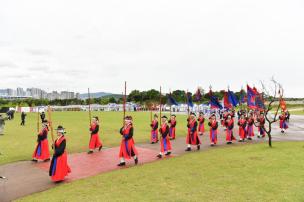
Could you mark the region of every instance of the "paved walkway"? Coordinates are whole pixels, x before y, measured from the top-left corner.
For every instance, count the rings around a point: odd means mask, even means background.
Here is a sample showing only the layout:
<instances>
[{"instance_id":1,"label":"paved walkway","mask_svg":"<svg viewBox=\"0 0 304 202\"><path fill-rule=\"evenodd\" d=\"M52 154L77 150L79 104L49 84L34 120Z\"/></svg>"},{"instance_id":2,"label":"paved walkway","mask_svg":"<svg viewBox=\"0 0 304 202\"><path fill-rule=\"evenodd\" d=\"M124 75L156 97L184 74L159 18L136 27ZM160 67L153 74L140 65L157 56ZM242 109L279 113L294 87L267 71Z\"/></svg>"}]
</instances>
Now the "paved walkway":
<instances>
[{"instance_id":1,"label":"paved walkway","mask_svg":"<svg viewBox=\"0 0 304 202\"><path fill-rule=\"evenodd\" d=\"M47 163L35 163L27 161L19 162L0 166L0 173L8 178L6 179L0 179L0 201L3 202L9 201L34 193L44 191L59 184L52 183L48 175L49 162ZM71 168L72 172L66 179L65 183L111 171L126 168L120 168L116 166L119 160L117 155L120 148L116 147L102 150L91 155L84 153L69 154L68 161ZM293 120L290 124L290 128L287 134L281 135L278 124L274 127L273 136L273 141L304 141L304 116L293 116ZM135 144L139 152L139 164L143 164L159 160L156 157L160 149L159 143L152 145L147 143L145 144ZM185 141L185 137L180 137L173 141L172 140L173 156L177 156L185 154L185 150L186 146ZM219 128L220 133L217 147L231 147L235 145L248 144L266 141L268 139L256 139L252 141L243 143L236 143L232 145L225 145L225 134L222 128ZM202 143L200 152L210 149L208 132L205 135L201 137ZM133 160L127 162L128 166L127 168L134 165ZM196 148L194 147L192 152L197 152ZM238 134L236 129L234 134Z\"/></svg>"}]
</instances>

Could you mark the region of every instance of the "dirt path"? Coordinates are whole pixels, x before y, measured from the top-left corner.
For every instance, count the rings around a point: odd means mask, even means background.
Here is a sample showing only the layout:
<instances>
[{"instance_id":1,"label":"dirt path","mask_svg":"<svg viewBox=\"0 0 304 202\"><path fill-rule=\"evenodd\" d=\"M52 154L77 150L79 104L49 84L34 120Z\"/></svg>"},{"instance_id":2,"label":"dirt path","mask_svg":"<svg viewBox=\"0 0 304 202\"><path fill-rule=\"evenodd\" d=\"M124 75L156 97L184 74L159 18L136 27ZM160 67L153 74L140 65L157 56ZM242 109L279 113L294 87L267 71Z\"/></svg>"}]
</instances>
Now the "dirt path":
<instances>
[{"instance_id":1,"label":"dirt path","mask_svg":"<svg viewBox=\"0 0 304 202\"><path fill-rule=\"evenodd\" d=\"M48 173L49 163L33 163L28 161L19 162L0 166L0 174L8 178L6 179L0 179L0 201L3 202L9 201L34 193L44 191L58 185L51 182ZM125 168L120 168L115 165L119 162L118 155L118 146L113 148L105 149L100 152L97 152L91 155L84 153L69 154L68 158L69 164L73 172L67 177L66 183L107 172ZM290 128L287 134L281 135L277 123L274 129L273 141L304 141L304 116L293 116L293 120L290 124ZM159 144L154 145L148 144L135 144L139 152L139 158L140 164L150 163L158 160L156 157L160 148ZM177 156L185 154L185 150L186 146L185 141L185 137L182 137L172 141L173 152L173 156ZM205 135L201 137L202 143L200 152L210 149L208 132ZM222 128L220 128L219 142L217 148L227 146L225 143L225 134ZM266 141L266 139L256 139L250 142L240 143L237 142L233 145L228 145L230 147L235 145L256 143ZM134 165L133 160L128 162L129 167ZM195 147L192 152L197 152ZM236 129L234 134L238 134Z\"/></svg>"}]
</instances>

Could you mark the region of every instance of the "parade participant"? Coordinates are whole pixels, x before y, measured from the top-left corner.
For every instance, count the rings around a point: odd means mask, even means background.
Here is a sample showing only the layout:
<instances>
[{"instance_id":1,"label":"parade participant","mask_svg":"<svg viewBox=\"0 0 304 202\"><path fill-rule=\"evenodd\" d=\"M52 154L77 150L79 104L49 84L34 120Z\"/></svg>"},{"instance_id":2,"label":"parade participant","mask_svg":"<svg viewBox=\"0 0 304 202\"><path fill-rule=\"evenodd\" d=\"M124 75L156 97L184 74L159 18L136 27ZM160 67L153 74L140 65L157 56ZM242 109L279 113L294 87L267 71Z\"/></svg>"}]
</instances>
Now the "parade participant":
<instances>
[{"instance_id":1,"label":"parade participant","mask_svg":"<svg viewBox=\"0 0 304 202\"><path fill-rule=\"evenodd\" d=\"M191 112L190 116L188 120L188 126L187 124L188 130L188 132L186 140L187 145L187 149L184 151L191 151L191 145L193 145L197 146L197 150L200 150L200 146L201 142L197 132L197 126L198 126L196 118L196 114L192 112Z\"/></svg>"},{"instance_id":2,"label":"parade participant","mask_svg":"<svg viewBox=\"0 0 304 202\"><path fill-rule=\"evenodd\" d=\"M156 113L154 116L154 119L150 125L151 127L151 136L150 140L151 144L154 144L158 142L158 116Z\"/></svg>"},{"instance_id":3,"label":"parade participant","mask_svg":"<svg viewBox=\"0 0 304 202\"><path fill-rule=\"evenodd\" d=\"M265 120L264 115L262 112L257 120L258 124L258 132L259 130L258 138L264 138L265 136L265 128L264 130Z\"/></svg>"},{"instance_id":4,"label":"parade participant","mask_svg":"<svg viewBox=\"0 0 304 202\"><path fill-rule=\"evenodd\" d=\"M48 122L49 121L45 120L44 121L42 124L42 128L38 135L37 136L37 144L33 154L32 157L33 158L32 161L36 162L39 160L45 161L49 161L50 159L49 145L48 140L47 138L49 129L48 126Z\"/></svg>"},{"instance_id":5,"label":"parade participant","mask_svg":"<svg viewBox=\"0 0 304 202\"><path fill-rule=\"evenodd\" d=\"M208 124L210 128L210 140L211 144L209 145L214 146L217 144L217 136L218 122L216 120L216 116L217 115L213 114L209 117L209 122Z\"/></svg>"},{"instance_id":6,"label":"parade participant","mask_svg":"<svg viewBox=\"0 0 304 202\"><path fill-rule=\"evenodd\" d=\"M97 117L93 117L92 122L90 128L91 136L89 144L89 149L88 154L92 154L94 150L94 149L98 148L99 152L102 148L102 142L100 141L99 134L99 118Z\"/></svg>"},{"instance_id":7,"label":"parade participant","mask_svg":"<svg viewBox=\"0 0 304 202\"><path fill-rule=\"evenodd\" d=\"M135 145L133 137L134 128L133 127L133 120L131 116L126 116L125 119L124 125L120 130L120 134L122 135L122 139L120 147L119 157L120 159L120 163L117 165L120 166L126 166L125 159L131 159L132 156L136 164L138 164L138 155Z\"/></svg>"},{"instance_id":8,"label":"parade participant","mask_svg":"<svg viewBox=\"0 0 304 202\"><path fill-rule=\"evenodd\" d=\"M252 112L251 112L248 117L247 120L247 127L246 131L247 137L248 140L252 140L252 139L254 136L254 120Z\"/></svg>"},{"instance_id":9,"label":"parade participant","mask_svg":"<svg viewBox=\"0 0 304 202\"><path fill-rule=\"evenodd\" d=\"M170 139L173 140L176 138L176 123L177 125L176 119L176 115L171 115L171 118L168 123L170 124L169 133Z\"/></svg>"},{"instance_id":10,"label":"parade participant","mask_svg":"<svg viewBox=\"0 0 304 202\"><path fill-rule=\"evenodd\" d=\"M246 137L246 120L244 115L241 115L241 116L238 122L239 130L239 138L240 136L239 142L244 142L244 141Z\"/></svg>"},{"instance_id":11,"label":"parade participant","mask_svg":"<svg viewBox=\"0 0 304 202\"><path fill-rule=\"evenodd\" d=\"M161 150L159 154L156 156L161 159L164 154L168 156L169 155L171 154L171 144L169 138L169 127L167 122L167 118L166 116L162 116L161 121L162 121L161 126L159 130L161 137L160 135Z\"/></svg>"},{"instance_id":12,"label":"parade participant","mask_svg":"<svg viewBox=\"0 0 304 202\"><path fill-rule=\"evenodd\" d=\"M66 142L65 135L65 130L62 126L58 126L56 130L57 130L57 138L54 143L53 148L55 148L54 151L53 157L51 162L49 172L49 176L51 176L52 181L57 182L63 181L67 175L71 172L71 170L67 162Z\"/></svg>"},{"instance_id":13,"label":"parade participant","mask_svg":"<svg viewBox=\"0 0 304 202\"><path fill-rule=\"evenodd\" d=\"M225 120L225 125L227 129L226 132L226 143L228 144L232 144L232 141L236 139L235 138L233 135L234 121L231 115L228 115L226 122Z\"/></svg>"},{"instance_id":14,"label":"parade participant","mask_svg":"<svg viewBox=\"0 0 304 202\"><path fill-rule=\"evenodd\" d=\"M282 113L279 117L280 121L280 125L281 133L285 133L285 130L289 128L288 127L286 119L286 115L284 111L282 111Z\"/></svg>"},{"instance_id":15,"label":"parade participant","mask_svg":"<svg viewBox=\"0 0 304 202\"><path fill-rule=\"evenodd\" d=\"M9 119L8 117L2 117L1 113L0 116L0 135L4 135L4 131L5 121Z\"/></svg>"},{"instance_id":16,"label":"parade participant","mask_svg":"<svg viewBox=\"0 0 304 202\"><path fill-rule=\"evenodd\" d=\"M26 113L24 112L22 112L21 115L21 124L20 125L24 126L25 124Z\"/></svg>"},{"instance_id":17,"label":"parade participant","mask_svg":"<svg viewBox=\"0 0 304 202\"><path fill-rule=\"evenodd\" d=\"M198 117L199 124L198 133L201 137L203 135L205 131L204 122L205 122L204 113L202 112L199 113L199 119Z\"/></svg>"}]
</instances>

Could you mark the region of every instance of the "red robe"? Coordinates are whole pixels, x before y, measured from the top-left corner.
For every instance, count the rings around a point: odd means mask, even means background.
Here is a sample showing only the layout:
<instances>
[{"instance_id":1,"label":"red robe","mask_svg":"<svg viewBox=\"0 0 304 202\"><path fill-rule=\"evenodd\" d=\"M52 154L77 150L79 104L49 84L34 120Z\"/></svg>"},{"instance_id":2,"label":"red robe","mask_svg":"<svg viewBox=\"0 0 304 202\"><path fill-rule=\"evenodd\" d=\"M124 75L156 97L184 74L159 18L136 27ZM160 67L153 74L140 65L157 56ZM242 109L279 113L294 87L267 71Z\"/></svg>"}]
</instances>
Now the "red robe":
<instances>
[{"instance_id":1,"label":"red robe","mask_svg":"<svg viewBox=\"0 0 304 202\"><path fill-rule=\"evenodd\" d=\"M132 124L131 124L126 127L121 128L120 132L122 136L122 139L120 147L119 156L121 158L127 159L131 159L131 157L138 156L138 153L135 147L135 144L133 138L133 128Z\"/></svg>"},{"instance_id":2,"label":"red robe","mask_svg":"<svg viewBox=\"0 0 304 202\"><path fill-rule=\"evenodd\" d=\"M51 177L52 181L56 182L61 181L63 181L66 176L71 172L71 170L67 162L67 154L65 149L66 147L66 140L64 136L60 136L62 137L57 138L55 142L55 150L51 163L50 167L49 174Z\"/></svg>"},{"instance_id":3,"label":"red robe","mask_svg":"<svg viewBox=\"0 0 304 202\"><path fill-rule=\"evenodd\" d=\"M288 126L286 122L286 116L280 115L279 120L280 118L280 129L288 129Z\"/></svg>"},{"instance_id":4,"label":"red robe","mask_svg":"<svg viewBox=\"0 0 304 202\"><path fill-rule=\"evenodd\" d=\"M215 121L209 122L208 124L210 127L210 142L214 144L217 144L217 133L218 123L215 119Z\"/></svg>"},{"instance_id":5,"label":"red robe","mask_svg":"<svg viewBox=\"0 0 304 202\"><path fill-rule=\"evenodd\" d=\"M244 140L246 136L246 121L245 119L241 119L238 121L239 129L239 135L240 139Z\"/></svg>"},{"instance_id":6,"label":"red robe","mask_svg":"<svg viewBox=\"0 0 304 202\"><path fill-rule=\"evenodd\" d=\"M246 133L247 131L247 137L251 138L254 137L254 125L253 127L254 122L253 118L248 118L247 123L247 128Z\"/></svg>"},{"instance_id":7,"label":"red robe","mask_svg":"<svg viewBox=\"0 0 304 202\"><path fill-rule=\"evenodd\" d=\"M198 131L203 134L205 132L204 121L205 123L205 118L201 117L198 118L199 124L199 126Z\"/></svg>"},{"instance_id":8,"label":"red robe","mask_svg":"<svg viewBox=\"0 0 304 202\"><path fill-rule=\"evenodd\" d=\"M158 142L158 121L154 120L153 121L151 125L152 130L151 131L151 136L150 141L151 143L155 143Z\"/></svg>"},{"instance_id":9,"label":"red robe","mask_svg":"<svg viewBox=\"0 0 304 202\"><path fill-rule=\"evenodd\" d=\"M177 124L176 120L171 120L169 121L170 125L169 132L170 138L175 139L176 137L176 124Z\"/></svg>"},{"instance_id":10,"label":"red robe","mask_svg":"<svg viewBox=\"0 0 304 202\"><path fill-rule=\"evenodd\" d=\"M169 137L169 126L167 124L163 124L161 128L160 127L161 141L161 151L162 153L167 152L172 150L171 145Z\"/></svg>"},{"instance_id":11,"label":"red robe","mask_svg":"<svg viewBox=\"0 0 304 202\"><path fill-rule=\"evenodd\" d=\"M227 142L231 142L236 139L234 137L233 135L234 121L232 118L230 121L226 120L225 125L227 127L226 134L226 140Z\"/></svg>"},{"instance_id":12,"label":"red robe","mask_svg":"<svg viewBox=\"0 0 304 202\"><path fill-rule=\"evenodd\" d=\"M91 132L91 136L89 144L89 149L92 150L93 150L102 146L102 143L99 137L99 125L97 124L91 124L90 130Z\"/></svg>"},{"instance_id":13,"label":"red robe","mask_svg":"<svg viewBox=\"0 0 304 202\"><path fill-rule=\"evenodd\" d=\"M186 141L187 144L196 145L200 145L201 143L200 139L197 132L197 121L195 120L189 120L187 127L188 127L188 132L187 136Z\"/></svg>"},{"instance_id":14,"label":"red robe","mask_svg":"<svg viewBox=\"0 0 304 202\"><path fill-rule=\"evenodd\" d=\"M32 156L32 158L39 160L45 160L50 159L49 145L48 142L47 136L48 132L48 128L43 128L38 135L38 138L36 147Z\"/></svg>"}]
</instances>

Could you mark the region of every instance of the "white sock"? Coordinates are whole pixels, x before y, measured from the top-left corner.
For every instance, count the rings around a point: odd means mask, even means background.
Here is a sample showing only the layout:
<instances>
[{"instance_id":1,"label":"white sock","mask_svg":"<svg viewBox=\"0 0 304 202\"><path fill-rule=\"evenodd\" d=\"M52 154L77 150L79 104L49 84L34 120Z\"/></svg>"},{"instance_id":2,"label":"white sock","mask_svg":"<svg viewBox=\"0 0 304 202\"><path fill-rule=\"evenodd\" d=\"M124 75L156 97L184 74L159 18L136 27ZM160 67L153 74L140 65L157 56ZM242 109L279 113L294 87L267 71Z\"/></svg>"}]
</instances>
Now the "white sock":
<instances>
[{"instance_id":1,"label":"white sock","mask_svg":"<svg viewBox=\"0 0 304 202\"><path fill-rule=\"evenodd\" d=\"M187 147L190 148L191 148L191 145L189 143Z\"/></svg>"},{"instance_id":2,"label":"white sock","mask_svg":"<svg viewBox=\"0 0 304 202\"><path fill-rule=\"evenodd\" d=\"M124 158L121 158L120 161L122 163L124 163L125 162Z\"/></svg>"}]
</instances>

